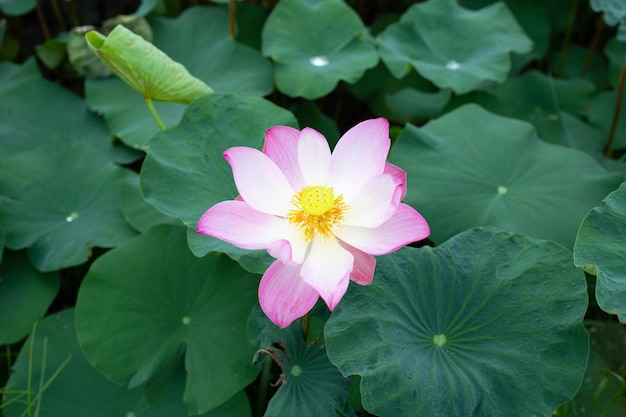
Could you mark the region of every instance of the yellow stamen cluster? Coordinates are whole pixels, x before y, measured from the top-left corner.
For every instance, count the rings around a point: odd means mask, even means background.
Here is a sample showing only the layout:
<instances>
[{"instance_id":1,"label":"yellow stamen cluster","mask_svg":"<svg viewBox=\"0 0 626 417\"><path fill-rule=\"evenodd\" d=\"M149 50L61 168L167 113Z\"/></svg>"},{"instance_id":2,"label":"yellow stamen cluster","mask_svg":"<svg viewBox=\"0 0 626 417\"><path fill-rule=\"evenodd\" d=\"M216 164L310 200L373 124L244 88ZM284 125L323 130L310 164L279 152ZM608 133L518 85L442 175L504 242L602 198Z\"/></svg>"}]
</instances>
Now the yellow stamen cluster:
<instances>
[{"instance_id":1,"label":"yellow stamen cluster","mask_svg":"<svg viewBox=\"0 0 626 417\"><path fill-rule=\"evenodd\" d=\"M295 208L287 214L287 218L290 223L296 225L304 234L305 240L311 241L316 233L321 235L326 238L333 236L332 228L343 220L344 212L350 208L344 203L342 195L335 197L332 188L320 186L310 186L304 188L293 196L292 203Z\"/></svg>"}]
</instances>

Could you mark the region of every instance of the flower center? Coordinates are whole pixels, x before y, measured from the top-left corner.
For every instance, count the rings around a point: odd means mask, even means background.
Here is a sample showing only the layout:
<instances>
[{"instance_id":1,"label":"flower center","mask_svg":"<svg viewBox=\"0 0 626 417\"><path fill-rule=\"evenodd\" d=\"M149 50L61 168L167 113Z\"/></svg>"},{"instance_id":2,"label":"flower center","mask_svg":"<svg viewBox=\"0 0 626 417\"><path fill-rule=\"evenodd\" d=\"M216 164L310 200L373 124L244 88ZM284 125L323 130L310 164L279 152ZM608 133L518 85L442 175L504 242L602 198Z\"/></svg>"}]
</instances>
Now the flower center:
<instances>
[{"instance_id":1,"label":"flower center","mask_svg":"<svg viewBox=\"0 0 626 417\"><path fill-rule=\"evenodd\" d=\"M306 240L310 241L316 233L328 238L333 235L332 228L343 220L345 210L349 208L343 201L342 195L335 197L332 188L321 186L310 186L304 188L293 196L292 203L295 208L287 214L287 218L290 223L296 225L303 233Z\"/></svg>"},{"instance_id":2,"label":"flower center","mask_svg":"<svg viewBox=\"0 0 626 417\"><path fill-rule=\"evenodd\" d=\"M335 201L333 192L331 188L319 186L311 186L303 189L300 193L299 199L302 210L311 215L316 216L322 215L332 209Z\"/></svg>"}]
</instances>

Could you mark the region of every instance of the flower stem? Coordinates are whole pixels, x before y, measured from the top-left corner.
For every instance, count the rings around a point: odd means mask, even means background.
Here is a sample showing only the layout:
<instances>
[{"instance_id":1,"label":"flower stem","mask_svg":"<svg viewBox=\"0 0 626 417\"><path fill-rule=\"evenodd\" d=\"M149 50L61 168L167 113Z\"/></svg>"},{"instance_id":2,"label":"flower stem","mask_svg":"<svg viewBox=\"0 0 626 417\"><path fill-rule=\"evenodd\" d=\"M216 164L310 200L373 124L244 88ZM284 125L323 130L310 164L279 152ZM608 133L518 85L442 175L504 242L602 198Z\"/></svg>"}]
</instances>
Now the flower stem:
<instances>
[{"instance_id":1,"label":"flower stem","mask_svg":"<svg viewBox=\"0 0 626 417\"><path fill-rule=\"evenodd\" d=\"M310 324L309 319L310 321L309 313L306 313L302 319L302 330L303 338L308 344L308 339Z\"/></svg>"},{"instance_id":2,"label":"flower stem","mask_svg":"<svg viewBox=\"0 0 626 417\"><path fill-rule=\"evenodd\" d=\"M609 158L612 157L613 150L612 149L613 141L619 118L621 108L621 104L623 95L623 89L626 78L626 59L623 64L617 88L617 94L615 106L613 116L612 122L607 142L605 146L604 151L605 156Z\"/></svg>"},{"instance_id":3,"label":"flower stem","mask_svg":"<svg viewBox=\"0 0 626 417\"><path fill-rule=\"evenodd\" d=\"M229 32L231 39L235 40L236 34L236 0L229 0Z\"/></svg>"},{"instance_id":4,"label":"flower stem","mask_svg":"<svg viewBox=\"0 0 626 417\"><path fill-rule=\"evenodd\" d=\"M582 69L580 75L581 77L585 77L590 66L602 32L604 28L604 15L602 14L599 19L594 36L591 43Z\"/></svg>"},{"instance_id":5,"label":"flower stem","mask_svg":"<svg viewBox=\"0 0 626 417\"><path fill-rule=\"evenodd\" d=\"M39 1L36 1L35 3L37 15L44 38L47 42L51 38L49 30L42 9L42 7Z\"/></svg>"},{"instance_id":6,"label":"flower stem","mask_svg":"<svg viewBox=\"0 0 626 417\"><path fill-rule=\"evenodd\" d=\"M572 0L568 17L568 24L567 29L564 40L557 74L560 78L563 73L566 60L567 52L570 42L574 24L575 18L577 13L578 5L578 0Z\"/></svg>"},{"instance_id":7,"label":"flower stem","mask_svg":"<svg viewBox=\"0 0 626 417\"><path fill-rule=\"evenodd\" d=\"M151 113L157 124L161 130L166 130L166 127L162 120L153 104L153 103L150 97L145 97L145 100L148 107Z\"/></svg>"},{"instance_id":8,"label":"flower stem","mask_svg":"<svg viewBox=\"0 0 626 417\"><path fill-rule=\"evenodd\" d=\"M268 387L270 384L271 371L272 365L272 361L270 357L263 361L261 373L259 384L259 388L257 400L257 416L263 416L265 410L268 402L267 395Z\"/></svg>"}]
</instances>

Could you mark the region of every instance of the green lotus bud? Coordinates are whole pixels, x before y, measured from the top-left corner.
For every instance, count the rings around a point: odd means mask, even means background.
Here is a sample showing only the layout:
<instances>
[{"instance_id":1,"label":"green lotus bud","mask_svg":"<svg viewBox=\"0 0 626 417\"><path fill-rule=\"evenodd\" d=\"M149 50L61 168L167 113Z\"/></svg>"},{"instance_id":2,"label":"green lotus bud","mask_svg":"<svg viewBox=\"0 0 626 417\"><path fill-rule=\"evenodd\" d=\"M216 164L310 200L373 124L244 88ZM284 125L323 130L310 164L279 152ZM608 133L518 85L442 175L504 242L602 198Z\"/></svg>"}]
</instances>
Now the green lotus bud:
<instances>
[{"instance_id":1,"label":"green lotus bud","mask_svg":"<svg viewBox=\"0 0 626 417\"><path fill-rule=\"evenodd\" d=\"M174 61L151 43L119 24L107 37L95 31L88 32L85 36L87 42L92 51L96 54L124 81L147 99L188 104L197 99L213 92L213 90L200 80L192 76L183 65Z\"/></svg>"}]
</instances>

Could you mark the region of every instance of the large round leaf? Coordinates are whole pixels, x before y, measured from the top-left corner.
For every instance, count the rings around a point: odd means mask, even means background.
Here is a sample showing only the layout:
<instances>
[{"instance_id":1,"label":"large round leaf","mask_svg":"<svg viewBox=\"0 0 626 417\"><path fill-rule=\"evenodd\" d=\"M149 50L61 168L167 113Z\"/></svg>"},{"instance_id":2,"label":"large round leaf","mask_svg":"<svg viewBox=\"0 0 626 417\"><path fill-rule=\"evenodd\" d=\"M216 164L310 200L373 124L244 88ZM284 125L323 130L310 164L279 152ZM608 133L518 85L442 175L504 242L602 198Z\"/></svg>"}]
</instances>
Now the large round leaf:
<instances>
[{"instance_id":1,"label":"large round leaf","mask_svg":"<svg viewBox=\"0 0 626 417\"><path fill-rule=\"evenodd\" d=\"M230 167L223 157L223 153L228 147L237 146L262 147L266 129L275 125L297 126L297 122L292 114L261 98L213 94L190 104L180 125L159 134L151 140L149 150L140 175L141 186L147 201L166 214L180 218L190 229L190 248L198 256L214 250L226 252L233 256L251 256L268 260L264 252L245 251L211 237L196 234L195 227L200 216L213 205L224 200L234 199L238 195L232 176ZM252 271L261 272L267 268L269 262L265 261Z\"/></svg>"},{"instance_id":2,"label":"large round leaf","mask_svg":"<svg viewBox=\"0 0 626 417\"><path fill-rule=\"evenodd\" d=\"M557 406L573 396L581 384L589 349L588 335L581 323L588 303L584 275L571 264L571 253L554 243L486 228L467 231L436 248L405 248L393 254L380 258L372 285L351 287L326 324L325 334L329 359L346 375L361 374L362 401L366 409L382 417L426 416L453 417L550 416Z\"/></svg>"},{"instance_id":3,"label":"large round leaf","mask_svg":"<svg viewBox=\"0 0 626 417\"><path fill-rule=\"evenodd\" d=\"M149 404L144 397L141 387L130 390L109 380L90 365L81 351L76 338L74 323L74 310L70 309L50 316L40 323L35 332L25 343L16 362L4 396L5 417L17 417L26 415L27 393L30 380L31 400L31 413L39 407L38 417L108 417L115 416L138 417L187 417L189 412L182 401L184 378L181 372L177 373L171 385L158 400ZM250 416L249 407L243 391L218 408L201 416L206 417Z\"/></svg>"},{"instance_id":4,"label":"large round leaf","mask_svg":"<svg viewBox=\"0 0 626 417\"><path fill-rule=\"evenodd\" d=\"M60 282L58 273L42 273L36 270L28 261L23 252L7 252L0 267L0 345L18 342L30 333L35 322L43 317L57 294Z\"/></svg>"},{"instance_id":5,"label":"large round leaf","mask_svg":"<svg viewBox=\"0 0 626 417\"><path fill-rule=\"evenodd\" d=\"M481 225L492 225L559 242L567 247L572 247L580 223L588 211L622 182L622 176L609 174L589 156L579 151L545 143L537 138L533 126L527 123L494 115L471 103L455 110L421 128L408 125L392 148L389 160L407 171L409 187L405 201L418 209L430 223L433 240L440 242L464 230Z\"/></svg>"},{"instance_id":6,"label":"large round leaf","mask_svg":"<svg viewBox=\"0 0 626 417\"><path fill-rule=\"evenodd\" d=\"M477 11L468 10L458 5L457 0L431 0L424 3L416 4L409 8L398 22L389 26L378 38L381 49L381 57L394 76L401 78L407 73L410 66L414 67L420 74L442 88L450 88L460 95L475 89L488 80L502 83L506 78L511 67L509 52L524 53L532 49L532 42L525 34L505 4L500 2Z\"/></svg>"},{"instance_id":7,"label":"large round leaf","mask_svg":"<svg viewBox=\"0 0 626 417\"><path fill-rule=\"evenodd\" d=\"M134 387L146 382L157 383L175 367L183 357L187 373L184 401L192 413L205 412L223 403L253 380L258 372L250 363L254 353L254 347L247 341L246 322L256 298L257 277L242 270L237 264L221 254L213 254L198 259L188 250L184 226L159 226L105 254L95 261L81 286L76 307L76 321L80 345L86 356L93 365L114 381Z\"/></svg>"},{"instance_id":8,"label":"large round leaf","mask_svg":"<svg viewBox=\"0 0 626 417\"><path fill-rule=\"evenodd\" d=\"M607 196L602 205L591 210L585 218L579 230L574 249L574 263L578 266L595 265L597 275L596 292L596 298L600 307L611 314L617 314L621 323L626 323L626 183L623 183L620 188Z\"/></svg>"},{"instance_id":9,"label":"large round leaf","mask_svg":"<svg viewBox=\"0 0 626 417\"><path fill-rule=\"evenodd\" d=\"M152 26L155 45L175 61L183 64L190 73L218 92L235 93L245 95L262 96L272 92L272 70L270 62L262 57L258 51L234 41L229 36L228 15L224 10L213 7L194 7L188 9L175 19L157 17L150 20ZM116 134L127 144L136 148L143 148L147 142L159 129L147 108L142 97L119 79L114 78L101 80L91 79L86 80L86 100L91 109L102 112L112 133ZM156 102L155 106L166 126L172 127L180 120L185 107L177 104Z\"/></svg>"},{"instance_id":10,"label":"large round leaf","mask_svg":"<svg viewBox=\"0 0 626 417\"><path fill-rule=\"evenodd\" d=\"M531 51L521 55L516 54L512 56L513 72L515 73L522 69L529 63L534 60L541 59L546 53L550 45L551 29L551 23L548 16L548 6L544 0L506 0L504 1L526 34L533 41L533 46ZM459 4L470 9L477 9L487 7L495 2L492 0L459 0Z\"/></svg>"},{"instance_id":11,"label":"large round leaf","mask_svg":"<svg viewBox=\"0 0 626 417\"><path fill-rule=\"evenodd\" d=\"M486 91L479 91L459 98L459 102L473 102L496 114L526 121L534 125L538 134L544 141L585 151L593 156L601 163L605 161L603 149L606 136L598 129L584 122L581 117L587 109L591 100L597 93L596 88L591 82L581 79L554 79L536 71L530 71L519 77L513 77L497 87Z\"/></svg>"},{"instance_id":12,"label":"large round leaf","mask_svg":"<svg viewBox=\"0 0 626 417\"><path fill-rule=\"evenodd\" d=\"M62 134L84 141L107 155L115 161L124 163L133 161L138 158L139 153L119 143L114 144L103 120L98 116L88 110L84 101L69 91L41 77L35 60L30 60L20 66L10 63L0 63L0 132L0 161L18 153L34 149L50 138L53 134Z\"/></svg>"},{"instance_id":13,"label":"large round leaf","mask_svg":"<svg viewBox=\"0 0 626 417\"><path fill-rule=\"evenodd\" d=\"M272 58L276 66L275 79L278 88L288 96L315 99L330 93L341 79L352 84L359 79L367 69L377 65L378 57L373 41L369 39L366 28L355 11L341 0L323 0L312 2L304 0L283 0L276 5L266 22L262 33L263 54Z\"/></svg>"},{"instance_id":14,"label":"large round leaf","mask_svg":"<svg viewBox=\"0 0 626 417\"><path fill-rule=\"evenodd\" d=\"M115 165L102 154L81 141L57 135L49 139L35 150L18 154L4 161L0 167L0 188L6 200L0 205L0 227L6 232L6 246L12 249L28 248L28 254L31 261L40 271L50 271L80 264L88 260L92 246L113 247L137 234L123 218L120 210L118 197L121 184L129 173Z\"/></svg>"}]
</instances>

